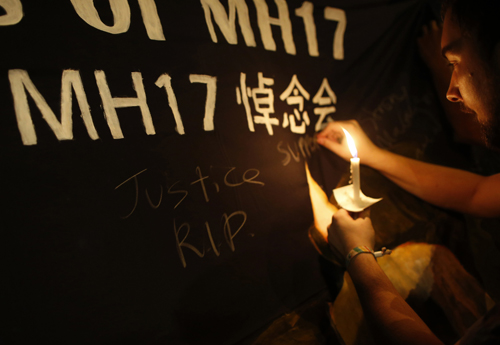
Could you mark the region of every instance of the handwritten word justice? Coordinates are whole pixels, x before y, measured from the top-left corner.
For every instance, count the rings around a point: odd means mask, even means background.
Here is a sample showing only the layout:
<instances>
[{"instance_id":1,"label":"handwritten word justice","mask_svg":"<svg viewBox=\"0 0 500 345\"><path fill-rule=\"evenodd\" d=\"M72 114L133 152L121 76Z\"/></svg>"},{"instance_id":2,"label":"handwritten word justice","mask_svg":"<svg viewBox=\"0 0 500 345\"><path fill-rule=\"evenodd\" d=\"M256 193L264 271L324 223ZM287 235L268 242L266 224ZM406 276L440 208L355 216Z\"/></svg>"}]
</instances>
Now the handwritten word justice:
<instances>
[{"instance_id":1,"label":"handwritten word justice","mask_svg":"<svg viewBox=\"0 0 500 345\"><path fill-rule=\"evenodd\" d=\"M29 94L43 117L58 140L73 140L73 92L78 104L83 122L91 139L95 140L99 139L91 114L91 110L79 70L63 70L61 82L61 112L60 121L32 80L26 70L14 69L8 72L18 127L24 145L37 145L37 137L30 110L28 99ZM118 108L138 107L140 111L144 128L147 135L155 135L156 131L147 99L142 74L138 72L131 72L132 85L137 97L113 97L104 71L97 69L94 73L106 121L113 139L120 139L124 138L117 112ZM243 104L249 131L255 132L255 124L263 124L270 135L274 135L273 126L280 126L280 120L272 115L274 111L274 91L269 86L274 85L274 79L264 77L262 73L258 73L258 87L252 88L246 86L246 73L240 73L240 85L236 87L238 104ZM297 76L293 75L289 85L280 95L280 100L293 107L290 115L286 111L283 115L282 128L289 128L292 133L304 134L311 121L308 113L304 109L304 102L310 99L310 95L300 83ZM311 102L317 106L313 110L318 119L315 125L315 131L320 130L328 115L335 113L337 98L325 77ZM203 127L204 131L213 131L217 90L217 77L208 75L189 74L190 83L206 84L206 97ZM181 114L170 76L163 73L154 84L159 88L164 88L170 109L175 121L175 129L180 136L186 134ZM259 115L252 115L251 100L255 110Z\"/></svg>"},{"instance_id":2,"label":"handwritten word justice","mask_svg":"<svg viewBox=\"0 0 500 345\"><path fill-rule=\"evenodd\" d=\"M237 13L240 29L246 45L250 47L256 47L254 33L251 26L247 1L243 0L228 0L229 15L219 0L200 0L204 12L206 24L211 38L214 43L218 42L212 18L228 43L233 45L237 45L236 17ZM276 51L276 44L272 34L272 25L277 26L281 29L283 43L286 53L296 56L296 50L290 17L289 8L285 0L274 0L278 13L278 18L270 17L268 5L265 0L253 0L257 15L257 21L264 49L271 51ZM94 28L110 34L120 34L125 33L129 30L131 19L131 12L128 0L110 0L109 4L113 14L113 25L106 25L101 19L99 13L94 4L94 0L71 0L74 10L82 20ZM160 17L157 9L155 0L138 0L143 20L148 36L151 40L166 41ZM344 38L347 22L345 11L341 9L325 6L323 15L325 20L338 22L333 37L333 58L339 60L344 59ZM315 23L313 14L315 5L309 1L304 1L301 7L295 9L295 16L302 18L308 47L309 56L319 56L318 43ZM0 17L0 26L17 25L24 17L23 9L21 0L10 0L0 2L6 13Z\"/></svg>"},{"instance_id":3,"label":"handwritten word justice","mask_svg":"<svg viewBox=\"0 0 500 345\"><path fill-rule=\"evenodd\" d=\"M218 256L221 254L220 245L214 241L212 230L208 221L204 222L205 228L210 244L208 248L203 245L201 250L191 243L187 242L191 229L190 223L184 222L178 226L175 218L173 222L173 227L176 243L176 247L181 263L185 269L187 265L184 250L189 249L202 259L210 249ZM212 186L217 194L221 191L220 184L230 188L236 188L246 184L265 186L264 182L257 180L261 172L257 169L248 169L239 175L235 167L229 167L220 183L212 182ZM224 212L222 215L222 230L226 242L230 250L234 252L235 250L234 238L241 230L246 222L247 216L246 212L242 210L238 210L229 214ZM140 198L141 185L139 182L140 177L147 172L148 169L144 169L128 178L115 187L116 190L129 183L134 185L133 205L131 211L121 218L127 219L136 211ZM195 171L196 175L196 179L187 183L191 186L199 186L201 192L206 203L210 203L210 195L208 186L209 175L204 175L201 168L198 166ZM168 194L177 201L173 209L177 209L191 192L187 189L183 189L177 186L183 181L179 180L169 185L165 185ZM164 201L164 192L163 185L159 184L159 193L157 202L152 201L147 188L144 188L144 196L147 201L150 208L156 210L161 206ZM230 226L239 220L238 226L236 230ZM181 237L181 231L185 234Z\"/></svg>"}]
</instances>

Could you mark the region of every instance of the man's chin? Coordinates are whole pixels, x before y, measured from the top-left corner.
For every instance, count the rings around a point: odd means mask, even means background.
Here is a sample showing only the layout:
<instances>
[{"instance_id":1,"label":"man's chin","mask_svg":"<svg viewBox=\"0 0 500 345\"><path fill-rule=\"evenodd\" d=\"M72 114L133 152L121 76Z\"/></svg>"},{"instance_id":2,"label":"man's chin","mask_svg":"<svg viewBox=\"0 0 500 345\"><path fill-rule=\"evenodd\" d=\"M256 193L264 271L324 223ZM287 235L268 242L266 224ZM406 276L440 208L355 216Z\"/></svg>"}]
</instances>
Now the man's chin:
<instances>
[{"instance_id":1,"label":"man's chin","mask_svg":"<svg viewBox=\"0 0 500 345\"><path fill-rule=\"evenodd\" d=\"M490 124L480 124L481 128L481 130L482 138L488 148L500 148L500 131L498 127Z\"/></svg>"}]
</instances>

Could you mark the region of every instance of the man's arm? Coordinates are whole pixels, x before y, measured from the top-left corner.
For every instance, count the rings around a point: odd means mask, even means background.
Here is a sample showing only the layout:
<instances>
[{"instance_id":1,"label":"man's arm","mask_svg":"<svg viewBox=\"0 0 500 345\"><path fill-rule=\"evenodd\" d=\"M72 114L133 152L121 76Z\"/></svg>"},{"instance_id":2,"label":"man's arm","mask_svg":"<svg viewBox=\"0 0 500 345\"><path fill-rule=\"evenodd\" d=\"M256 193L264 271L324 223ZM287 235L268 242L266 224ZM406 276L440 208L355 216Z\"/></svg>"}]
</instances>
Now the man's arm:
<instances>
[{"instance_id":1,"label":"man's arm","mask_svg":"<svg viewBox=\"0 0 500 345\"><path fill-rule=\"evenodd\" d=\"M318 136L318 142L343 158L347 160L350 156L345 140L338 141L343 138L342 126L353 136L361 162L375 169L409 192L434 205L482 217L500 217L500 174L487 177L461 170L431 164L401 156L379 148L373 144L360 127L357 121L341 121L330 123Z\"/></svg>"},{"instance_id":2,"label":"man's arm","mask_svg":"<svg viewBox=\"0 0 500 345\"><path fill-rule=\"evenodd\" d=\"M375 343L404 344L423 344L430 345L442 343L399 294L378 264L373 255L369 254L359 254L350 261L348 272L355 286L367 322L375 339ZM331 227L327 230L329 243L345 257L352 248L359 246L366 246L373 249L374 241L374 231L370 219L364 214L354 221L346 211L342 209L333 215Z\"/></svg>"},{"instance_id":3,"label":"man's arm","mask_svg":"<svg viewBox=\"0 0 500 345\"><path fill-rule=\"evenodd\" d=\"M442 343L432 332L414 311L398 293L390 281L375 260L374 256L365 254L363 255L358 255L350 265L348 271L354 284L364 312L365 318L369 326L374 332L375 340L379 339L381 343L404 344L425 344L429 345Z\"/></svg>"}]
</instances>

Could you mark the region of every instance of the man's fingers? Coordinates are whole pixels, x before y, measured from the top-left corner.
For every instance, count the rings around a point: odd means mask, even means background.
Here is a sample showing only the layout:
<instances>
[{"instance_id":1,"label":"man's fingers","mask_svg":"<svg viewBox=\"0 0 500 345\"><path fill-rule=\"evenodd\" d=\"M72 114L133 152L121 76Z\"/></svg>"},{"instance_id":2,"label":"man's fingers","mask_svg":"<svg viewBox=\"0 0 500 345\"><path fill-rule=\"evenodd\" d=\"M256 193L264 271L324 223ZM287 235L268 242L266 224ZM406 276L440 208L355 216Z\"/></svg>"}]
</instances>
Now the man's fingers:
<instances>
[{"instance_id":1,"label":"man's fingers","mask_svg":"<svg viewBox=\"0 0 500 345\"><path fill-rule=\"evenodd\" d=\"M336 141L331 140L331 138L324 137L320 137L319 139L318 137L318 143L321 145L334 152L336 152L337 148L339 145L340 144Z\"/></svg>"},{"instance_id":2,"label":"man's fingers","mask_svg":"<svg viewBox=\"0 0 500 345\"><path fill-rule=\"evenodd\" d=\"M438 30L440 29L436 21L437 20L432 20L431 22L431 26L433 30Z\"/></svg>"},{"instance_id":3,"label":"man's fingers","mask_svg":"<svg viewBox=\"0 0 500 345\"><path fill-rule=\"evenodd\" d=\"M422 28L423 35L427 35L429 31L429 30L427 26L427 25L424 24Z\"/></svg>"},{"instance_id":4,"label":"man's fingers","mask_svg":"<svg viewBox=\"0 0 500 345\"><path fill-rule=\"evenodd\" d=\"M337 220L335 219L337 219L345 217L349 215L347 211L345 209L341 208L335 213L334 212L333 219Z\"/></svg>"},{"instance_id":5,"label":"man's fingers","mask_svg":"<svg viewBox=\"0 0 500 345\"><path fill-rule=\"evenodd\" d=\"M370 208L366 208L366 209L361 212L360 211L359 218L369 218L370 216Z\"/></svg>"},{"instance_id":6,"label":"man's fingers","mask_svg":"<svg viewBox=\"0 0 500 345\"><path fill-rule=\"evenodd\" d=\"M333 214L332 218L332 222L329 229L329 231L331 227L338 224L343 221L342 220L346 218L346 217L351 218L348 213L345 209L340 208L338 211Z\"/></svg>"}]
</instances>

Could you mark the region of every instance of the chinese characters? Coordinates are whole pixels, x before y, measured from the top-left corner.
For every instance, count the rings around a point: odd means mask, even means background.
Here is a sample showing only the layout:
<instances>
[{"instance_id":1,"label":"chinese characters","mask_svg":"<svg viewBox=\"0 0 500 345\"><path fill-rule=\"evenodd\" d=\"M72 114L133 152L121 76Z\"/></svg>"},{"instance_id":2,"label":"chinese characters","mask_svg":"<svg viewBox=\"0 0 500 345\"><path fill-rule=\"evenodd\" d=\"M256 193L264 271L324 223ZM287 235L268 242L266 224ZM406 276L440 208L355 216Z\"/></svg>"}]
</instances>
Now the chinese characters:
<instances>
[{"instance_id":1,"label":"chinese characters","mask_svg":"<svg viewBox=\"0 0 500 345\"><path fill-rule=\"evenodd\" d=\"M270 115L275 113L274 102L274 90L270 87L274 85L274 79L264 77L262 72L258 72L258 85L255 89L248 86L247 85L245 72L240 74L240 85L236 87L236 96L238 104L243 104L245 111L248 127L251 132L255 132L255 124L264 124L269 135L274 135L273 126L280 126L279 118ZM282 128L290 128L291 133L302 134L306 134L306 127L312 123L308 113L304 108L305 101L310 101L310 95L299 81L298 77L294 73L288 86L280 95L279 99L292 107L289 114L286 110L283 114ZM318 117L315 123L315 131L320 131L325 121L333 120L327 116L336 112L336 107L333 105L337 103L337 98L325 77L312 99L312 103L316 106L313 110ZM259 115L252 114L252 104L255 112Z\"/></svg>"}]
</instances>

